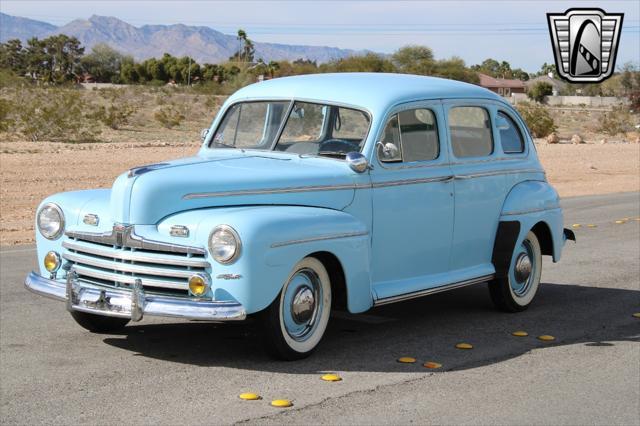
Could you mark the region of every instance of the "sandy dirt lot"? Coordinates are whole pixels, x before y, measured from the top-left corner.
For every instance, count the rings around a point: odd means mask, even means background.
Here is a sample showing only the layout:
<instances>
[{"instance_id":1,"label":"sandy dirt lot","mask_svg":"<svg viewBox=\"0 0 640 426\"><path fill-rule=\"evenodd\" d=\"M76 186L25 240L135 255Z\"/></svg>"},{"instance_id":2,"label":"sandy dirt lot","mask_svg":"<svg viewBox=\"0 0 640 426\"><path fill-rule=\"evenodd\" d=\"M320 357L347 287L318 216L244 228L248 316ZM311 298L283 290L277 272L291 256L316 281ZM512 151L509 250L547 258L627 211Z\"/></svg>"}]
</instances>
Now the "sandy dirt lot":
<instances>
[{"instance_id":1,"label":"sandy dirt lot","mask_svg":"<svg viewBox=\"0 0 640 426\"><path fill-rule=\"evenodd\" d=\"M41 200L51 193L82 189L110 187L116 176L134 166L195 154L199 148L198 134L192 130L167 130L164 139L190 141L178 143L152 141L87 144L77 144L18 142L0 142L0 217L0 245L27 243L34 241L33 226L35 209ZM550 181L563 197L633 191L640 191L640 145L624 143L571 145L567 144L548 145L542 142L537 144L537 149Z\"/></svg>"}]
</instances>

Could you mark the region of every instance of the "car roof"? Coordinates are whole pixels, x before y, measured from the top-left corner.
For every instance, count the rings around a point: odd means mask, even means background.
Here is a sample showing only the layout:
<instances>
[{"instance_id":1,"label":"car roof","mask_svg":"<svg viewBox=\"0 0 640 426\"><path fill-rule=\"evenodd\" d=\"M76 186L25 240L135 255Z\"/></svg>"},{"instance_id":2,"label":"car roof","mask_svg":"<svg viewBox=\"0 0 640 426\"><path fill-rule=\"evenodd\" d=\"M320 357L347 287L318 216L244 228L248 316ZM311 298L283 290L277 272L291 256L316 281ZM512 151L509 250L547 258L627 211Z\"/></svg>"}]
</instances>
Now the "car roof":
<instances>
[{"instance_id":1,"label":"car roof","mask_svg":"<svg viewBox=\"0 0 640 426\"><path fill-rule=\"evenodd\" d=\"M383 73L326 73L277 78L253 84L239 90L229 98L229 102L254 99L300 99L322 101L358 106L369 110L374 113L384 111L392 105L420 100L435 99L478 98L505 102L497 94L474 84L440 78L405 74Z\"/></svg>"}]
</instances>

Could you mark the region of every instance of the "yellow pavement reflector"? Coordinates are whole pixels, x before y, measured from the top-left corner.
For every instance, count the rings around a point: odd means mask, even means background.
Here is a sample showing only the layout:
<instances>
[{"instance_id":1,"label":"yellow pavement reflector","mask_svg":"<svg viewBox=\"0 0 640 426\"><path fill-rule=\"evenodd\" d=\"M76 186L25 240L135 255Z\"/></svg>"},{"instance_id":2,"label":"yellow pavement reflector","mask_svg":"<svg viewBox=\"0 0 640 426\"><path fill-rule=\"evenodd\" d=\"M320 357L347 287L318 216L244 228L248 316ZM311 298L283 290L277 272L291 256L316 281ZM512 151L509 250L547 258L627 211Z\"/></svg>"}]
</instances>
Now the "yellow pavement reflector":
<instances>
[{"instance_id":1,"label":"yellow pavement reflector","mask_svg":"<svg viewBox=\"0 0 640 426\"><path fill-rule=\"evenodd\" d=\"M257 394L253 393L252 393L243 393L239 395L239 398L245 400L258 400L262 398Z\"/></svg>"},{"instance_id":2,"label":"yellow pavement reflector","mask_svg":"<svg viewBox=\"0 0 640 426\"><path fill-rule=\"evenodd\" d=\"M442 367L442 364L436 362L428 361L430 362L426 362L422 365L426 368L431 369L438 369Z\"/></svg>"},{"instance_id":3,"label":"yellow pavement reflector","mask_svg":"<svg viewBox=\"0 0 640 426\"><path fill-rule=\"evenodd\" d=\"M519 337L524 337L528 336L528 333L525 331L515 331L511 334L514 336Z\"/></svg>"},{"instance_id":4,"label":"yellow pavement reflector","mask_svg":"<svg viewBox=\"0 0 640 426\"><path fill-rule=\"evenodd\" d=\"M465 350L472 349L473 347L471 344L467 343L457 343L455 347L459 349L463 349Z\"/></svg>"},{"instance_id":5,"label":"yellow pavement reflector","mask_svg":"<svg viewBox=\"0 0 640 426\"><path fill-rule=\"evenodd\" d=\"M335 374L326 374L322 376L321 375L321 379L325 381L335 382L337 381L341 381L342 379L339 375Z\"/></svg>"},{"instance_id":6,"label":"yellow pavement reflector","mask_svg":"<svg viewBox=\"0 0 640 426\"><path fill-rule=\"evenodd\" d=\"M273 400L271 403L272 406L280 408L284 408L293 406L293 403L289 400L283 399L279 399L277 400Z\"/></svg>"},{"instance_id":7,"label":"yellow pavement reflector","mask_svg":"<svg viewBox=\"0 0 640 426\"><path fill-rule=\"evenodd\" d=\"M555 340L555 337L550 335L540 335L542 336L538 336L538 339L542 341L551 341Z\"/></svg>"},{"instance_id":8,"label":"yellow pavement reflector","mask_svg":"<svg viewBox=\"0 0 640 426\"><path fill-rule=\"evenodd\" d=\"M574 228L580 228L582 225L578 223L574 224L571 226Z\"/></svg>"},{"instance_id":9,"label":"yellow pavement reflector","mask_svg":"<svg viewBox=\"0 0 640 426\"><path fill-rule=\"evenodd\" d=\"M639 313L635 313L631 315L636 318L640 318L640 312Z\"/></svg>"},{"instance_id":10,"label":"yellow pavement reflector","mask_svg":"<svg viewBox=\"0 0 640 426\"><path fill-rule=\"evenodd\" d=\"M618 224L622 224L626 223L627 220L616 220L615 223Z\"/></svg>"},{"instance_id":11,"label":"yellow pavement reflector","mask_svg":"<svg viewBox=\"0 0 640 426\"><path fill-rule=\"evenodd\" d=\"M595 228L598 226L594 224L588 224L587 227L591 228Z\"/></svg>"},{"instance_id":12,"label":"yellow pavement reflector","mask_svg":"<svg viewBox=\"0 0 640 426\"><path fill-rule=\"evenodd\" d=\"M416 361L416 359L412 357L401 357L397 359L397 362L402 363L415 363Z\"/></svg>"}]
</instances>

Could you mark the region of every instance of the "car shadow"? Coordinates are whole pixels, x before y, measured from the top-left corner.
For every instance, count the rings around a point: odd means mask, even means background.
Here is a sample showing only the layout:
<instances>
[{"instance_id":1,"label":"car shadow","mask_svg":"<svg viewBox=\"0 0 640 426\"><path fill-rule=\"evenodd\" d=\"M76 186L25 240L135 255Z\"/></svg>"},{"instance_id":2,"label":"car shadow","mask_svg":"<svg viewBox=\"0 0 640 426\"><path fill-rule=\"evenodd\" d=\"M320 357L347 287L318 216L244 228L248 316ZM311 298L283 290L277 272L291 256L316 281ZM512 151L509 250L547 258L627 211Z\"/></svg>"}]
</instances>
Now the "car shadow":
<instances>
[{"instance_id":1,"label":"car shadow","mask_svg":"<svg viewBox=\"0 0 640 426\"><path fill-rule=\"evenodd\" d=\"M479 285L411 301L375 308L364 314L354 315L340 312L334 315L322 343L310 358L294 362L273 361L261 350L259 325L254 322L221 324L198 322L180 322L164 324L130 325L120 334L105 337L105 343L140 356L197 366L212 366L264 371L309 374L327 371L367 371L392 372L425 371L421 364L425 361L436 361L444 364L443 370L460 370L495 363L522 355L537 348L574 344L583 344L603 350L621 341L640 341L640 320L631 316L640 309L640 291L590 287L548 283L542 284L535 303L526 311L515 314L499 312L493 308L485 285ZM401 356L415 357L419 363L408 365L395 362ZM472 343L474 350L458 350L454 345L460 342ZM549 342L540 341L535 337L543 334L555 336L556 340ZM529 332L528 337L515 337L511 333L517 329Z\"/></svg>"}]
</instances>

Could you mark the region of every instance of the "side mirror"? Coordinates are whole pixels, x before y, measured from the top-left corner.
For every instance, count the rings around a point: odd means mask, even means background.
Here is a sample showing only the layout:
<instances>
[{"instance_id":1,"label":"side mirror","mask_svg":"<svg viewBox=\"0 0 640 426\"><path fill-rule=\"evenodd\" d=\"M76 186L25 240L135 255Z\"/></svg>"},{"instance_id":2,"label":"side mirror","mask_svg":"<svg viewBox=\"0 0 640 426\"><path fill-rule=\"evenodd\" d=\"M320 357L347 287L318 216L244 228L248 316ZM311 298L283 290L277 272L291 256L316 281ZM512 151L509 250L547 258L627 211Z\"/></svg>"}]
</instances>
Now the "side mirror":
<instances>
[{"instance_id":1,"label":"side mirror","mask_svg":"<svg viewBox=\"0 0 640 426\"><path fill-rule=\"evenodd\" d=\"M371 168L365 156L358 152L349 152L346 156L346 160L349 165L351 169L358 173L362 173Z\"/></svg>"},{"instance_id":2,"label":"side mirror","mask_svg":"<svg viewBox=\"0 0 640 426\"><path fill-rule=\"evenodd\" d=\"M209 132L209 129L207 128L203 129L202 129L200 134L201 142L204 143Z\"/></svg>"}]
</instances>

